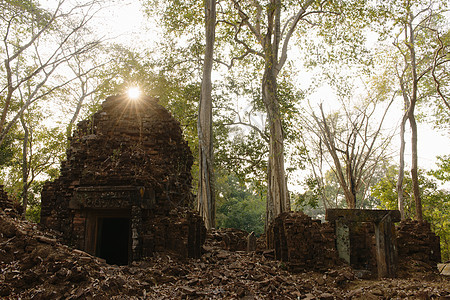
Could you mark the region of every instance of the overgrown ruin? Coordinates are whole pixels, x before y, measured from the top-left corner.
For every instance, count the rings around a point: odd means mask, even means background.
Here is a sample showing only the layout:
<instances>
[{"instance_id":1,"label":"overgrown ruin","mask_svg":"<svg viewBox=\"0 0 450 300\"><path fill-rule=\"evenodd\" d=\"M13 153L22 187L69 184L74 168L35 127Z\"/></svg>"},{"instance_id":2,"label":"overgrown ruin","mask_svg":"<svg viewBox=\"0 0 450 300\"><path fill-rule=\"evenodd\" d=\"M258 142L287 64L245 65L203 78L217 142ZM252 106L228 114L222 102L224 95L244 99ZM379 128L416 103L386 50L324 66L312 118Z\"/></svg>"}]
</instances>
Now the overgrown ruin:
<instances>
[{"instance_id":1,"label":"overgrown ruin","mask_svg":"<svg viewBox=\"0 0 450 300\"><path fill-rule=\"evenodd\" d=\"M405 265L413 261L417 263L435 267L441 261L440 244L439 238L430 228L430 224L425 221L420 222L409 220L400 222L400 212L393 210L337 209L328 209L326 218L328 222L323 223L319 220L315 220L301 212L283 213L276 218L269 228L267 235L268 248L274 249L275 258L284 262L289 270L296 272L311 270L323 271L343 263L358 271L361 277L396 277L401 268L406 269ZM393 224L399 222L397 226Z\"/></svg>"},{"instance_id":2,"label":"overgrown ruin","mask_svg":"<svg viewBox=\"0 0 450 300\"><path fill-rule=\"evenodd\" d=\"M183 138L179 122L153 98L148 97L132 100L125 96L112 96L104 101L101 109L88 120L80 122L71 139L66 161L61 164L61 176L54 181L45 185L42 192L41 223L51 228L62 232L66 242L93 255L105 258L108 263L121 265L150 256L155 252L168 251L182 257L199 257L206 234L202 219L192 211L193 197L191 190L191 169L193 158L187 143Z\"/></svg>"},{"instance_id":3,"label":"overgrown ruin","mask_svg":"<svg viewBox=\"0 0 450 300\"><path fill-rule=\"evenodd\" d=\"M46 184L42 192L41 223L62 233L65 242L92 255L106 259L106 263L123 265L152 256L156 252L168 252L182 258L201 256L206 233L202 219L193 210L193 196L191 192L191 169L193 158L187 143L183 138L179 123L154 98L146 97L133 101L125 96L114 96L106 99L101 109L88 120L80 122L70 141L67 158L62 164L60 177L53 182ZM355 269L365 270L380 277L395 277L398 265L397 254L402 259L410 257L432 264L440 262L439 239L425 224L403 223L395 229L393 223L399 221L398 211L342 210L328 210L326 224L314 219L300 212L284 213L277 217L269 227L267 235L268 249L274 249L274 258L286 262L289 270L296 272L311 270L324 271L344 261ZM230 234L216 235L229 251L250 249L245 233L230 231Z\"/></svg>"},{"instance_id":4,"label":"overgrown ruin","mask_svg":"<svg viewBox=\"0 0 450 300\"><path fill-rule=\"evenodd\" d=\"M349 210L337 211L335 217L343 216L343 220L322 223L301 212L284 213L277 217L268 231L269 250L261 236L251 248L249 242L254 235L235 229L209 230L204 245L205 228L199 216L192 212L187 201L177 191L188 192L189 175L181 188L165 189L159 182L177 182L175 175L184 173L173 172L172 164L165 154L152 149L160 159L160 164L149 164L149 159L141 159L141 176L131 176L139 169L133 154L127 149L139 140L127 134L122 135L98 129L103 123L95 119L113 115L105 107L112 104L108 98L99 114L95 114L91 122L83 122L76 133L60 178L44 188L43 221L62 233L25 221L15 214L9 215L13 203L0 188L0 299L95 299L99 298L180 299L374 299L447 299L450 295L449 289L450 277L438 274L436 263L440 261L439 238L431 231L428 223L408 220L400 222L395 229L399 261L398 278L373 280L377 271L375 222L381 224L386 214L379 211L360 211L353 213ZM348 235L350 263L345 263L339 252L337 228L348 222ZM118 170L99 168L108 166L108 156L115 151L102 146L114 144L111 140L126 140L115 159ZM150 181L149 170L165 164L169 167L161 181ZM176 151L184 148L171 131L172 145ZM102 252L105 246L111 249L119 249L117 257ZM115 180L123 179L124 185L103 179L109 175ZM92 249L85 248L90 239L96 239ZM104 185L94 185L88 174ZM70 243L85 251L68 247L66 243ZM77 163L69 159L79 154ZM71 177L72 168L79 177ZM372 216L382 215L381 220ZM171 198L181 200L172 203ZM120 251L124 245L129 248ZM185 259L190 256L196 259Z\"/></svg>"}]
</instances>

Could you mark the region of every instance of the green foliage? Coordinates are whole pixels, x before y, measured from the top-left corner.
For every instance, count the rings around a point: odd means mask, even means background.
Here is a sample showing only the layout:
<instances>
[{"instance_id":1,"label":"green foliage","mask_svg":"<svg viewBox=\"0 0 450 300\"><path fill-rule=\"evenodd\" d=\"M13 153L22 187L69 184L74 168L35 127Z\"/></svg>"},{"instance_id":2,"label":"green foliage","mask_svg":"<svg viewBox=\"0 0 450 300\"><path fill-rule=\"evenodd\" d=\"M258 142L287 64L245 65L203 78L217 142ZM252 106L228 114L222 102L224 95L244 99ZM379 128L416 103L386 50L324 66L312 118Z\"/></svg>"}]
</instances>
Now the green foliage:
<instances>
[{"instance_id":1,"label":"green foliage","mask_svg":"<svg viewBox=\"0 0 450 300\"><path fill-rule=\"evenodd\" d=\"M40 194L44 185L46 181L34 181L31 186L30 189L28 196L28 205L27 210L25 214L25 218L30 221L32 222L39 223L40 219L41 205L40 198Z\"/></svg>"},{"instance_id":2,"label":"green foliage","mask_svg":"<svg viewBox=\"0 0 450 300\"><path fill-rule=\"evenodd\" d=\"M398 209L396 185L398 172L398 166L390 166L385 175L371 190L371 195L381 201L381 207L387 209ZM405 172L404 185L404 190L405 214L406 218L415 218L415 211L412 187L412 181L409 172ZM423 205L426 206L436 190L436 182L424 176L424 172L423 171L419 173L419 183Z\"/></svg>"},{"instance_id":3,"label":"green foliage","mask_svg":"<svg viewBox=\"0 0 450 300\"><path fill-rule=\"evenodd\" d=\"M27 210L25 217L27 220L35 223L39 223L40 221L41 206L39 205L31 205Z\"/></svg>"},{"instance_id":4,"label":"green foliage","mask_svg":"<svg viewBox=\"0 0 450 300\"><path fill-rule=\"evenodd\" d=\"M423 217L430 223L433 230L440 238L442 259L445 261L450 259L450 193L446 190L438 190L436 182L424 175L424 172L419 172L419 182L423 208ZM380 180L372 189L372 196L380 200L381 203L380 208L385 209L398 209L396 186L396 180L398 169L396 166L391 166L387 171L385 177ZM414 201L412 191L412 181L409 173L405 171L404 188L405 213L408 218L414 218L415 214Z\"/></svg>"},{"instance_id":5,"label":"green foliage","mask_svg":"<svg viewBox=\"0 0 450 300\"><path fill-rule=\"evenodd\" d=\"M15 138L13 134L9 133L6 137L2 144L0 144L0 168L5 167L10 165L13 159L14 155L14 142Z\"/></svg>"},{"instance_id":6,"label":"green foliage","mask_svg":"<svg viewBox=\"0 0 450 300\"><path fill-rule=\"evenodd\" d=\"M216 200L217 198L216 222L217 228L234 228L244 230L248 232L254 231L257 236L264 232L265 200L263 196L262 197L263 192L248 187L234 175L227 175L221 174L216 177Z\"/></svg>"},{"instance_id":7,"label":"green foliage","mask_svg":"<svg viewBox=\"0 0 450 300\"><path fill-rule=\"evenodd\" d=\"M300 210L312 217L317 218L324 219L326 208L347 208L344 194L340 186L335 173L331 170L327 170L322 176L320 173L312 173L307 175L301 183L304 191L290 194L292 201L294 210ZM357 208L372 209L380 205L379 199L370 194L368 196L367 191L371 189L376 184L378 184L380 179L384 176L385 172L384 161L376 169L372 171L373 175L365 184L363 189L357 192L356 197Z\"/></svg>"},{"instance_id":8,"label":"green foliage","mask_svg":"<svg viewBox=\"0 0 450 300\"><path fill-rule=\"evenodd\" d=\"M450 182L450 155L446 155L442 156L437 156L438 161L436 166L440 167L436 170L429 171L428 174L433 176L438 180L445 182Z\"/></svg>"},{"instance_id":9,"label":"green foliage","mask_svg":"<svg viewBox=\"0 0 450 300\"><path fill-rule=\"evenodd\" d=\"M199 26L197 32L201 31L204 18L204 12L203 1L181 0L166 1L150 0L142 1L146 13L151 17L159 16L159 23L170 33L179 38L183 37L183 34L189 31L193 32L191 27L195 25Z\"/></svg>"},{"instance_id":10,"label":"green foliage","mask_svg":"<svg viewBox=\"0 0 450 300\"><path fill-rule=\"evenodd\" d=\"M324 220L327 207L328 208L346 208L345 198L334 173L330 170L324 174L324 178L317 178L312 174L308 175L302 183L304 190L303 192L291 193L291 201L293 204L293 209L296 211L302 211L311 217Z\"/></svg>"},{"instance_id":11,"label":"green foliage","mask_svg":"<svg viewBox=\"0 0 450 300\"><path fill-rule=\"evenodd\" d=\"M447 129L450 123L450 111L439 94L437 89L438 85L443 96L448 99L449 92L448 49L450 38L450 29L448 21L448 11L449 3L445 0L421 1L389 1L377 2L378 17L372 24L372 29L378 33L380 49L386 69L391 71L384 78L392 77L396 82L389 89L400 91L410 100L417 97L417 105L420 110L416 113L418 120L433 123L438 128ZM418 88L413 88L415 79Z\"/></svg>"},{"instance_id":12,"label":"green foliage","mask_svg":"<svg viewBox=\"0 0 450 300\"><path fill-rule=\"evenodd\" d=\"M29 25L33 23L39 27L43 26L47 23L51 16L51 14L45 10L40 7L39 2L34 1L30 0L8 0L0 2L0 9L3 15L8 17L14 16L18 24ZM31 29L29 26L27 30Z\"/></svg>"},{"instance_id":13,"label":"green foliage","mask_svg":"<svg viewBox=\"0 0 450 300\"><path fill-rule=\"evenodd\" d=\"M314 208L318 208L320 202L322 198L322 189L317 179L312 176L308 176L305 180L306 191L302 193L295 194L293 198L294 210L300 210L304 211L307 207Z\"/></svg>"},{"instance_id":14,"label":"green foliage","mask_svg":"<svg viewBox=\"0 0 450 300\"><path fill-rule=\"evenodd\" d=\"M223 143L217 147L217 152L216 159L218 167L232 172L244 182L262 182L264 181L267 164L266 160L267 156L267 145L257 132L253 131L246 133L237 128L233 131L231 131L231 135L228 139L228 143Z\"/></svg>"},{"instance_id":15,"label":"green foliage","mask_svg":"<svg viewBox=\"0 0 450 300\"><path fill-rule=\"evenodd\" d=\"M19 131L19 128L13 132L15 138L13 143L9 144L13 150L9 163L3 166L0 170L2 181L10 197L16 201L23 198L23 188L24 184L28 185L28 205L26 216L35 221L39 210L40 202L40 194L43 184L47 180L54 180L59 174L59 165L65 156L66 138L64 130L59 127L49 128L43 124L44 116L42 107L33 104L23 115L23 120L27 127L29 132L26 162L27 178L25 183L23 176L24 160L23 143L24 133ZM32 209L29 213L28 209Z\"/></svg>"}]
</instances>

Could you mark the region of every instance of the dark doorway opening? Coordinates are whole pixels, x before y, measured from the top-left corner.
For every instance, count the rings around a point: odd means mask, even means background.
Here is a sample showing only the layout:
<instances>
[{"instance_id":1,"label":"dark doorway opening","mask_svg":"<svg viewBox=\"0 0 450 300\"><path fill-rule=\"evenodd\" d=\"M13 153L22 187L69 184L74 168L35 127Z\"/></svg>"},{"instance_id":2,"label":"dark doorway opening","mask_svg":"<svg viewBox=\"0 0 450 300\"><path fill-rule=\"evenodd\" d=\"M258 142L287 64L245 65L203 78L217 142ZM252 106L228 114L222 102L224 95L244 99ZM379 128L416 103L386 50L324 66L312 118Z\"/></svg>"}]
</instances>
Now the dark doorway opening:
<instances>
[{"instance_id":1,"label":"dark doorway opening","mask_svg":"<svg viewBox=\"0 0 450 300\"><path fill-rule=\"evenodd\" d=\"M130 227L130 222L129 218L99 218L98 221L97 244L96 251L96 256L105 259L108 264L124 265L128 265L129 249Z\"/></svg>"}]
</instances>

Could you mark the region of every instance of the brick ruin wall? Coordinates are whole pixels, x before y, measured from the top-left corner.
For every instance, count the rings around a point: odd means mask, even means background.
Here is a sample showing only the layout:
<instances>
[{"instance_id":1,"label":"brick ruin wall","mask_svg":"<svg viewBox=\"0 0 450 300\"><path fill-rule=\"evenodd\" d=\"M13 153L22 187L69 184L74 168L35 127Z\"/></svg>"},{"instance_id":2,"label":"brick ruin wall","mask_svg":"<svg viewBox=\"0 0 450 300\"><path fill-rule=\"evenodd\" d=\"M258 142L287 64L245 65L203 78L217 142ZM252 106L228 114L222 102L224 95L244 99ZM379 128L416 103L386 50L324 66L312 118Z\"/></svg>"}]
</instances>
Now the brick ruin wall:
<instances>
[{"instance_id":1,"label":"brick ruin wall","mask_svg":"<svg viewBox=\"0 0 450 300\"><path fill-rule=\"evenodd\" d=\"M293 212L289 213L283 213L276 217L269 227L267 234L268 244L269 248L275 249L275 258L282 261L286 262L288 269L295 272L315 269L313 270L323 271L337 264L338 258L335 243L335 239L334 228L327 223L321 223L320 220L316 221L302 212Z\"/></svg>"},{"instance_id":2,"label":"brick ruin wall","mask_svg":"<svg viewBox=\"0 0 450 300\"><path fill-rule=\"evenodd\" d=\"M396 229L397 236L398 252L399 262L402 263L412 260L419 261L431 265L435 265L441 262L440 239L431 229L429 223L425 221L420 222L415 220L406 220L399 223Z\"/></svg>"},{"instance_id":3,"label":"brick ruin wall","mask_svg":"<svg viewBox=\"0 0 450 300\"><path fill-rule=\"evenodd\" d=\"M85 251L89 211L126 210L130 219L133 237L134 257L150 256L154 251L168 250L176 252L182 256L191 256L198 257L206 234L201 217L191 212L193 204L193 196L191 192L191 169L193 158L187 143L183 138L179 122L153 98L145 97L133 103L124 96L114 96L107 99L102 105L102 109L94 114L90 119L80 122L70 141L70 146L67 151L67 159L62 163L60 177L44 186L41 196L42 200L41 223L51 228L63 232L66 241Z\"/></svg>"},{"instance_id":4,"label":"brick ruin wall","mask_svg":"<svg viewBox=\"0 0 450 300\"><path fill-rule=\"evenodd\" d=\"M322 271L339 264L335 241L335 225L328 222L322 223L318 220L313 220L302 212L292 212L279 215L269 227L267 241L270 249L274 249L276 259L286 262L288 269L293 271L314 270ZM439 238L432 232L428 223L408 220L400 222L396 228L396 234L399 260L400 264L412 259L423 262L431 266L435 266L441 260ZM350 264L354 269L367 270L376 275L377 270L375 234L373 223L354 223L350 228L351 259Z\"/></svg>"},{"instance_id":5,"label":"brick ruin wall","mask_svg":"<svg viewBox=\"0 0 450 300\"><path fill-rule=\"evenodd\" d=\"M201 249L206 237L206 229L202 218L192 211L184 208L179 208L170 211L167 215L150 215L144 216L144 220L142 236L142 258L151 257L156 252L167 252L183 258L191 257L198 258L202 255Z\"/></svg>"}]
</instances>

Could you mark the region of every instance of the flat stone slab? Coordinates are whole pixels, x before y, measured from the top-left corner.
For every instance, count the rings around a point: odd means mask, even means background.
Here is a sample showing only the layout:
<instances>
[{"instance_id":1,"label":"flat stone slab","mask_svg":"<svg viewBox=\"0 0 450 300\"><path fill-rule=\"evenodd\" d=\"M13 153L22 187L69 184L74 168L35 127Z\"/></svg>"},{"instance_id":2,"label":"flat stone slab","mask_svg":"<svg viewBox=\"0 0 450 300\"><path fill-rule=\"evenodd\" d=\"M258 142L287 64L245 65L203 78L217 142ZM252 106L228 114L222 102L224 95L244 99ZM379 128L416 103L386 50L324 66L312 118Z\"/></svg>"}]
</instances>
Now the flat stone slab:
<instances>
[{"instance_id":1,"label":"flat stone slab","mask_svg":"<svg viewBox=\"0 0 450 300\"><path fill-rule=\"evenodd\" d=\"M383 218L389 214L392 222L399 222L401 219L400 211L396 210L380 210L358 209L327 209L325 219L330 222L334 222L338 219L343 219L343 221L356 222L372 222L379 223Z\"/></svg>"}]
</instances>

